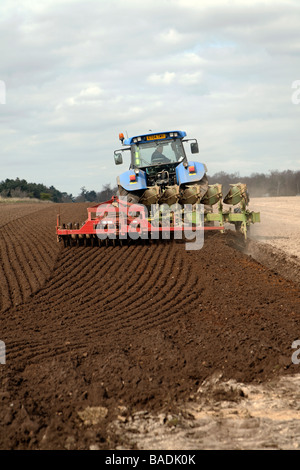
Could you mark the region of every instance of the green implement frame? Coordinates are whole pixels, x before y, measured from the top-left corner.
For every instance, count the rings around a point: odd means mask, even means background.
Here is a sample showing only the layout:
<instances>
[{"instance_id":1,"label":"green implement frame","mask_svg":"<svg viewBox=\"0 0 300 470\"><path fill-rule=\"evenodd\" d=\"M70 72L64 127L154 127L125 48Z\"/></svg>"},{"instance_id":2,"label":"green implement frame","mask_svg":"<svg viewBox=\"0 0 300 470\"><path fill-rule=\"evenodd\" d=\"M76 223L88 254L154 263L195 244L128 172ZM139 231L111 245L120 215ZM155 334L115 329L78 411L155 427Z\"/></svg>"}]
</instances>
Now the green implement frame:
<instances>
[{"instance_id":1,"label":"green implement frame","mask_svg":"<svg viewBox=\"0 0 300 470\"><path fill-rule=\"evenodd\" d=\"M249 197L246 184L240 183L236 183L234 184L230 184L230 189L228 193L224 198L222 203L222 186L219 184L210 185L205 198L203 202L211 206L218 204L218 208L217 212L208 212L205 216L205 223L214 222L218 222L222 227L226 224L234 224L236 229L244 234L245 238L247 238L247 233L252 223L260 222L260 213L251 211L246 208L249 202ZM224 210L223 203L229 206L228 210Z\"/></svg>"},{"instance_id":2,"label":"green implement frame","mask_svg":"<svg viewBox=\"0 0 300 470\"><path fill-rule=\"evenodd\" d=\"M233 209L224 210L224 207L221 201L218 202L218 211L214 213L215 212L209 212L204 215L204 223L217 222L222 226L226 224L234 224L236 229L244 234L245 238L247 238L247 233L250 227L250 225L255 223L260 222L260 213L258 212L249 211L246 207L246 204L244 200L241 200L239 208Z\"/></svg>"}]
</instances>

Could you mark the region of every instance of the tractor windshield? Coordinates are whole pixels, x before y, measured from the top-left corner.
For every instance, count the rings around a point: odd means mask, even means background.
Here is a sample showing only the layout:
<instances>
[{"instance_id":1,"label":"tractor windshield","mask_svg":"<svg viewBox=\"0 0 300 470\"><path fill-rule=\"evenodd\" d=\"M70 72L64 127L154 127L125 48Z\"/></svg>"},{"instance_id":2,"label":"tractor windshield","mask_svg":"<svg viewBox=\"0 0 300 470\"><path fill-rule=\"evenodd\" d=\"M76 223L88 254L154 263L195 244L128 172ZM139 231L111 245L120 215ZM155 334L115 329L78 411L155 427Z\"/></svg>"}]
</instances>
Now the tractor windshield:
<instances>
[{"instance_id":1,"label":"tractor windshield","mask_svg":"<svg viewBox=\"0 0 300 470\"><path fill-rule=\"evenodd\" d=\"M174 139L176 140L153 142L133 145L131 150L132 154L132 163L134 167L142 168L162 164L175 163L179 163L185 158L185 154L182 143L180 139Z\"/></svg>"}]
</instances>

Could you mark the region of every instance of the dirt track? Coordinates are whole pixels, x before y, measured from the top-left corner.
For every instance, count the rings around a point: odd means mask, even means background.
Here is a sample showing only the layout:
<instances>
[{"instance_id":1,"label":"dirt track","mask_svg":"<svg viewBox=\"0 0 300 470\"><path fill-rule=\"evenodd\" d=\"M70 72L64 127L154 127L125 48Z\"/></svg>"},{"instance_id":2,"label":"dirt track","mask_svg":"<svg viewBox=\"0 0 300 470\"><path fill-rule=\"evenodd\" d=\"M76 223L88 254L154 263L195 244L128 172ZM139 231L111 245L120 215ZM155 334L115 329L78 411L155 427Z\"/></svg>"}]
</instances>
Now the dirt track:
<instances>
[{"instance_id":1,"label":"dirt track","mask_svg":"<svg viewBox=\"0 0 300 470\"><path fill-rule=\"evenodd\" d=\"M295 433L295 422L300 416L297 407L292 418L294 432L290 439L283 437L281 422L272 427L272 406L269 401L270 414L253 415L251 396L268 396L266 390L280 384L280 378L299 373L299 365L292 363L292 342L299 339L300 301L299 272L295 253L293 269L289 271L290 253L279 253L272 244L258 246L255 237L246 244L235 232L207 235L203 250L186 252L184 244L97 248L87 247L64 248L56 243L55 230L57 205L13 205L10 210L0 207L0 258L1 293L0 298L0 339L6 344L6 364L0 365L0 449L105 449L236 448L259 447L293 448L300 443L300 432ZM62 221L78 221L86 219L86 204L60 205ZM295 397L293 387L297 385L297 375L289 389L283 388L285 396ZM265 253L264 266L252 258ZM291 402L284 403L278 390L280 404L291 408Z\"/></svg>"}]
</instances>

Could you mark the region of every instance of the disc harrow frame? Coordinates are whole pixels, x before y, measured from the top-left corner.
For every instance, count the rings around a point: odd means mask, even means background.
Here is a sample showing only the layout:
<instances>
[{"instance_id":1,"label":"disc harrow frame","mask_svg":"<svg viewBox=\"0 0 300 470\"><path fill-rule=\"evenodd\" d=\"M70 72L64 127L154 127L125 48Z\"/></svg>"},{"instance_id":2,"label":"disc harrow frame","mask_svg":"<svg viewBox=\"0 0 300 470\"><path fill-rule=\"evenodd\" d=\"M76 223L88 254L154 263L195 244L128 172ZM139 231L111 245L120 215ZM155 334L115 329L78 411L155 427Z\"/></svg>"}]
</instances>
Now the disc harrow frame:
<instances>
[{"instance_id":1,"label":"disc harrow frame","mask_svg":"<svg viewBox=\"0 0 300 470\"><path fill-rule=\"evenodd\" d=\"M218 201L218 212L204 212L197 219L196 212L191 211L186 215L182 210L169 213L167 217L162 213L158 218L149 215L146 207L140 204L133 204L122 198L114 196L109 200L87 208L88 218L81 226L77 223L61 224L59 213L57 219L56 233L58 242L63 242L64 246L87 245L97 246L122 245L128 242L142 240L146 241L180 239L187 235L189 239L192 232L205 231L225 231L225 224L230 223L235 225L237 229L243 232L246 238L250 223L260 222L259 213L250 212L246 208L246 203L242 201L239 211L230 209L225 212L222 202Z\"/></svg>"}]
</instances>

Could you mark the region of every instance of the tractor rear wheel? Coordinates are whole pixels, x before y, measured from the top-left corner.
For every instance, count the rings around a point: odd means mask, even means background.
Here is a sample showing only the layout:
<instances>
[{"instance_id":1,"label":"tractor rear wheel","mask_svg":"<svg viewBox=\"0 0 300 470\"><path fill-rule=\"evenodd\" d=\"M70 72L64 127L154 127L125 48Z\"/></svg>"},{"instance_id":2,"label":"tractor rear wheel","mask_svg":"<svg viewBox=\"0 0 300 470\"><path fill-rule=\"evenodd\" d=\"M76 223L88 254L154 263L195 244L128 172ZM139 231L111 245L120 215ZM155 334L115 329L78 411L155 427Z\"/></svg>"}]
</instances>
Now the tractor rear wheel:
<instances>
[{"instance_id":1,"label":"tractor rear wheel","mask_svg":"<svg viewBox=\"0 0 300 470\"><path fill-rule=\"evenodd\" d=\"M119 195L122 197L126 197L128 203L134 204L138 203L140 199L140 195L137 194L133 192L128 191L121 187L119 187Z\"/></svg>"}]
</instances>

